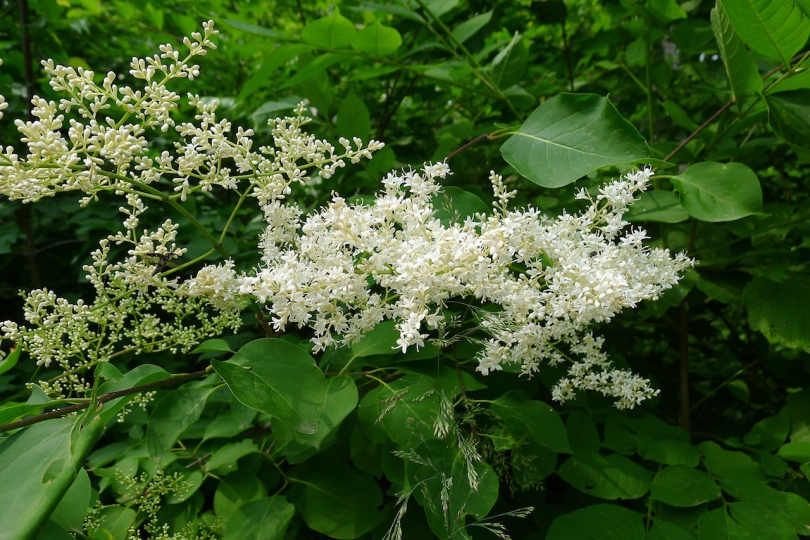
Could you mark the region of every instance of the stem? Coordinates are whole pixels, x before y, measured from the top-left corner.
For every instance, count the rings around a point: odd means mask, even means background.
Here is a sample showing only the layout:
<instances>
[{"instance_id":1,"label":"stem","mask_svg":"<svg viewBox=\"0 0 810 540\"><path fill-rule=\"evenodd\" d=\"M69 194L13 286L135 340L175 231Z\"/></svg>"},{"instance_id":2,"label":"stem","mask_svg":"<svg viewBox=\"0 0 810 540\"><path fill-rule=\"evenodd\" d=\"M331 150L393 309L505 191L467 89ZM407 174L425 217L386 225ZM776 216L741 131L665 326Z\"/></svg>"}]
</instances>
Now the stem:
<instances>
[{"instance_id":1,"label":"stem","mask_svg":"<svg viewBox=\"0 0 810 540\"><path fill-rule=\"evenodd\" d=\"M489 137L492 133L485 133L466 143L457 149L452 152L444 158L445 162L449 160L469 147Z\"/></svg>"},{"instance_id":2,"label":"stem","mask_svg":"<svg viewBox=\"0 0 810 540\"><path fill-rule=\"evenodd\" d=\"M43 414L37 415L4 425L0 425L0 433L40 422L48 419L65 416L71 413L85 409L94 404L101 405L105 403L128 395L187 381L202 377L210 373L213 369L210 365L207 369L183 375L174 376L167 379L134 387L129 389L109 393L99 397L96 401L88 400L85 402L53 410Z\"/></svg>"}]
</instances>

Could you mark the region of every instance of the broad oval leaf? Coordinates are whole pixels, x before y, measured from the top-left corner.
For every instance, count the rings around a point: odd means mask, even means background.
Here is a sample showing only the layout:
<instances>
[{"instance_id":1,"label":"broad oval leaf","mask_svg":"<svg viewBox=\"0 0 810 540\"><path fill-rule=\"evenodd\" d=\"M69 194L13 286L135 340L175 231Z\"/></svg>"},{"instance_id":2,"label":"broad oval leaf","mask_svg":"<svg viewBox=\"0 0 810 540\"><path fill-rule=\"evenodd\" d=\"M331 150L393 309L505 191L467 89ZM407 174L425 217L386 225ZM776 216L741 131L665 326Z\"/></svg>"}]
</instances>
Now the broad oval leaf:
<instances>
[{"instance_id":1,"label":"broad oval leaf","mask_svg":"<svg viewBox=\"0 0 810 540\"><path fill-rule=\"evenodd\" d=\"M769 124L776 134L785 141L793 145L807 147L810 143L810 89L806 88L772 94L764 96L768 107Z\"/></svg>"},{"instance_id":2,"label":"broad oval leaf","mask_svg":"<svg viewBox=\"0 0 810 540\"><path fill-rule=\"evenodd\" d=\"M348 19L342 16L337 6L331 15L316 20L306 25L301 31L302 40L307 43L332 50L340 49L348 47L354 40L357 31L353 23Z\"/></svg>"},{"instance_id":3,"label":"broad oval leaf","mask_svg":"<svg viewBox=\"0 0 810 540\"><path fill-rule=\"evenodd\" d=\"M377 19L373 24L369 25L358 33L352 42L352 46L359 51L379 58L393 53L402 45L402 39L400 33L394 28L385 26Z\"/></svg>"},{"instance_id":4,"label":"broad oval leaf","mask_svg":"<svg viewBox=\"0 0 810 540\"><path fill-rule=\"evenodd\" d=\"M651 485L651 499L657 500L669 505L679 507L690 507L718 499L721 495L721 490L708 473L683 465L674 465L662 469L654 478Z\"/></svg>"},{"instance_id":5,"label":"broad oval leaf","mask_svg":"<svg viewBox=\"0 0 810 540\"><path fill-rule=\"evenodd\" d=\"M213 388L198 388L192 387L177 389L165 395L156 406L149 419L147 426L147 445L151 456L158 458L170 449L186 429L199 419L209 395L213 392Z\"/></svg>"},{"instance_id":6,"label":"broad oval leaf","mask_svg":"<svg viewBox=\"0 0 810 540\"><path fill-rule=\"evenodd\" d=\"M724 164L713 162L703 162L690 166L679 176L672 179L673 184L679 192L682 205L691 216L702 221L713 222L732 221L759 212L762 207L762 193L759 180L753 171L741 163L732 163Z\"/></svg>"},{"instance_id":7,"label":"broad oval leaf","mask_svg":"<svg viewBox=\"0 0 810 540\"><path fill-rule=\"evenodd\" d=\"M492 10L479 14L458 25L452 30L452 34L459 43L462 43L474 35L490 22L494 11Z\"/></svg>"},{"instance_id":8,"label":"broad oval leaf","mask_svg":"<svg viewBox=\"0 0 810 540\"><path fill-rule=\"evenodd\" d=\"M649 191L641 194L637 200L633 204L625 215L626 219L631 222L653 222L676 223L682 222L689 219L689 215L683 207L677 194L671 191Z\"/></svg>"},{"instance_id":9,"label":"broad oval leaf","mask_svg":"<svg viewBox=\"0 0 810 540\"><path fill-rule=\"evenodd\" d=\"M345 467L325 467L318 470L307 479L300 502L300 510L307 525L312 529L337 539L353 539L369 532L382 521L384 515L377 509L382 503L382 494L375 480L369 475L356 473Z\"/></svg>"},{"instance_id":10,"label":"broad oval leaf","mask_svg":"<svg viewBox=\"0 0 810 540\"><path fill-rule=\"evenodd\" d=\"M525 429L530 438L536 443L559 453L572 453L566 429L559 415L548 404L538 401L528 400L521 391L510 391L491 403L492 412L505 421L512 431L509 421L519 421L521 429Z\"/></svg>"},{"instance_id":11,"label":"broad oval leaf","mask_svg":"<svg viewBox=\"0 0 810 540\"><path fill-rule=\"evenodd\" d=\"M625 457L615 454L603 457L595 453L582 453L569 458L558 470L559 476L582 492L593 496L611 500L620 499L636 499L642 497L648 490L650 486L650 474L648 470Z\"/></svg>"},{"instance_id":12,"label":"broad oval leaf","mask_svg":"<svg viewBox=\"0 0 810 540\"><path fill-rule=\"evenodd\" d=\"M810 304L810 279L802 275L792 274L786 281L777 282L761 277L754 278L744 289L743 300L748 310L748 320L751 327L763 333L770 342L777 342L789 347L810 350L810 313L807 308Z\"/></svg>"},{"instance_id":13,"label":"broad oval leaf","mask_svg":"<svg viewBox=\"0 0 810 540\"><path fill-rule=\"evenodd\" d=\"M592 94L571 94L563 93L542 104L531 114L518 131L501 146L501 152L505 160L521 174L533 182L545 187L559 187L564 186L601 167L642 161L652 156L643 136L627 121L623 118L607 98Z\"/></svg>"},{"instance_id":14,"label":"broad oval leaf","mask_svg":"<svg viewBox=\"0 0 810 540\"><path fill-rule=\"evenodd\" d=\"M645 540L646 536L644 524L644 515L617 505L605 504L598 504L589 506L558 517L553 522L545 538L547 540Z\"/></svg>"},{"instance_id":15,"label":"broad oval leaf","mask_svg":"<svg viewBox=\"0 0 810 540\"><path fill-rule=\"evenodd\" d=\"M295 507L282 496L273 496L247 502L238 508L231 516L226 525L224 540L282 540L285 536L289 524L295 512Z\"/></svg>"},{"instance_id":16,"label":"broad oval leaf","mask_svg":"<svg viewBox=\"0 0 810 540\"><path fill-rule=\"evenodd\" d=\"M304 350L286 341L279 339L260 339L244 345L228 362L212 361L212 365L239 401L247 406L269 414L295 431L312 434L317 432L323 404L327 393L327 385L324 375L317 367L313 358Z\"/></svg>"},{"instance_id":17,"label":"broad oval leaf","mask_svg":"<svg viewBox=\"0 0 810 540\"><path fill-rule=\"evenodd\" d=\"M746 44L753 50L773 61L788 64L790 59L805 45L810 35L810 26L797 5L791 0L721 0L729 19L737 32Z\"/></svg>"}]
</instances>

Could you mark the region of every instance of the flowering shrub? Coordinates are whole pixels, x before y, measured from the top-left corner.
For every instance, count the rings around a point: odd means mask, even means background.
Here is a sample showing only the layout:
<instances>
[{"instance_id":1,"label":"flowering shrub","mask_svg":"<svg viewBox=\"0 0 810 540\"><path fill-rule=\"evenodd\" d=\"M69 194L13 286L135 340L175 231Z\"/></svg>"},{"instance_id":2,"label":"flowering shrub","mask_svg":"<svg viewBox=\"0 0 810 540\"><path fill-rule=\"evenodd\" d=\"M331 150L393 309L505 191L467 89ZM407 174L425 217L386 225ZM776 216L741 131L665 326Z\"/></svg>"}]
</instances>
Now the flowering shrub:
<instances>
[{"instance_id":1,"label":"flowering shrub","mask_svg":"<svg viewBox=\"0 0 810 540\"><path fill-rule=\"evenodd\" d=\"M491 336L479 355L477 370L484 375L514 363L531 376L543 363L573 362L567 376L552 391L555 401L570 399L576 389L596 390L617 400L619 408L631 407L656 393L646 380L625 370L615 370L588 329L592 323L610 320L619 310L656 297L677 282L679 273L693 263L682 253L672 259L667 250L644 247L645 231L628 229L622 218L636 192L644 190L652 174L648 168L604 187L594 199L584 190L577 197L590 203L583 213L550 218L533 209L508 210L510 196L499 174L491 173L497 205L492 216L479 215L446 226L435 216L441 188L437 181L451 173L446 163L428 165L420 172L391 173L383 180L384 190L372 203L349 204L338 196L325 208L306 217L296 204L284 202L295 184L306 184L314 173L327 180L337 168L370 157L383 143L341 140L343 152L303 131L305 103L296 108L296 116L271 120L273 145L254 148L252 130L239 129L230 141L231 123L216 116L217 104L189 95L198 123L175 124L171 116L180 98L167 87L171 79L198 77L201 69L190 61L214 48L214 21L207 22L203 31L183 40L189 51L183 57L169 45L161 45L161 55L132 60L130 74L145 83L142 90L116 85L116 73L108 73L99 87L92 71L42 63L54 89L69 96L58 104L35 97L33 113L38 121L15 122L29 153L22 159L9 147L0 157L3 196L30 203L65 191L82 190L87 205L106 191L125 198L123 230L102 240L86 270L97 295L95 301L71 303L48 290L33 291L26 301L26 327L5 321L2 338L20 344L40 364L58 363L67 375L42 386L53 398L85 393L92 389L82 372L127 350L146 353L164 349L189 351L206 338L241 328L240 311L251 301L266 307L273 330L283 332L289 323L313 328L313 351L355 343L382 321L396 319L400 351L424 345L428 330L443 326L446 303L452 299L500 306L499 312L481 313L480 327ZM140 216L148 210L145 199L167 204L178 210L190 195L215 189L233 190L256 199L268 224L260 240L261 264L238 274L232 261L205 266L189 279L178 279L161 265L187 252L176 244L178 225L168 218L157 231L139 230ZM152 160L149 135L175 129L182 141ZM126 260L109 260L113 245L128 245ZM225 229L217 240L209 233L213 252L221 251ZM69 120L67 137L60 132L71 110L82 118ZM161 179L172 181L174 195L161 192ZM106 115L113 106L122 113L118 119Z\"/></svg>"},{"instance_id":2,"label":"flowering shrub","mask_svg":"<svg viewBox=\"0 0 810 540\"><path fill-rule=\"evenodd\" d=\"M503 486L512 494L541 487L552 471L579 491L607 499L640 499L650 488L649 472L625 456L633 452L663 466L650 499L681 507L716 501L722 490L692 462L697 453L679 429L611 411L604 445L617 453L601 456L599 435L587 404L605 401L624 411L660 394L645 375L613 364L597 326L673 288L696 261L649 240L645 230L629 222L657 200L644 197L655 173L645 165L599 187L581 188L573 195L578 208L553 214L521 200L515 174L489 172L493 204L460 209L448 160L387 172L374 196L333 193L327 202L309 203L307 196L354 173L387 149L381 141L336 136L337 146L308 132L315 112L306 101L262 128L248 129L221 117L217 100L191 93L184 100L175 89L200 77L199 58L216 48L214 23L209 21L178 50L166 43L155 56L130 61L131 85L120 75L41 62L59 102L33 97L30 120L14 120L21 144L0 151L0 195L27 205L74 191L81 207L118 200L121 227L100 239L83 268L91 297L39 288L24 294L24 322L9 320L0 325L0 375L12 370L24 352L39 367L26 386L30 400L0 405L0 431L17 431L0 441L0 482L19 482L19 498L0 494L0 516L16 516L4 538L32 538L47 523L86 538L219 538L283 537L296 515L312 530L337 538L403 538L411 500L423 508L426 527L442 539L468 538L471 526L508 538L504 526L488 517ZM501 148L504 158L522 177L557 188L603 167L655 162L644 140L604 97L563 93L541 104ZM747 168L706 163L687 168L681 177L658 175L678 188L691 215L715 222L751 215L761 206L743 180L738 194L694 202L717 173L722 184L735 169L747 181ZM359 31L337 11L304 27L301 35L308 47L384 56L399 47L398 32L377 22ZM490 69L476 72L484 85L514 108L506 76L500 53ZM699 449L708 469L721 478L730 452L705 444ZM248 208L253 229L240 251L227 240ZM640 524L642 513L615 507L589 509L612 518ZM89 481L70 525L60 516L92 471L94 496ZM234 200L224 220L206 217L205 201ZM113 442L90 454L105 434L126 433L133 445ZM670 487L684 484L708 486L698 499ZM554 408L516 388L560 406L574 404L564 423ZM13 475L19 459L30 471L30 482ZM550 539L563 535L564 515L550 528ZM531 506L494 517L527 517ZM384 505L379 479L384 478L392 498ZM205 249L183 243L193 235L208 243ZM204 369L185 369L201 353ZM640 433L660 434L658 448ZM513 38L502 55L519 54ZM0 119L8 105L0 95ZM558 467L558 454L572 455Z\"/></svg>"}]
</instances>

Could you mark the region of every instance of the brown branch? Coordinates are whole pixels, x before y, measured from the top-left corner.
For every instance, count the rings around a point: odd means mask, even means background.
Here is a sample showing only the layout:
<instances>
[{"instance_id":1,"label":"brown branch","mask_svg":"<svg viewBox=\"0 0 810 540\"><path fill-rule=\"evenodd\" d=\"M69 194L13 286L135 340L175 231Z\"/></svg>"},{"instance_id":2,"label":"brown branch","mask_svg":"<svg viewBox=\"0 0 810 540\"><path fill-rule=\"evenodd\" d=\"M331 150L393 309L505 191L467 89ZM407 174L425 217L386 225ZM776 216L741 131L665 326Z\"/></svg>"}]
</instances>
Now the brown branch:
<instances>
[{"instance_id":1,"label":"brown branch","mask_svg":"<svg viewBox=\"0 0 810 540\"><path fill-rule=\"evenodd\" d=\"M488 133L485 133L468 142L459 148L455 150L445 157L444 160L445 162L449 160L469 147L487 138L492 134Z\"/></svg>"},{"instance_id":2,"label":"brown branch","mask_svg":"<svg viewBox=\"0 0 810 540\"><path fill-rule=\"evenodd\" d=\"M89 400L85 402L57 409L41 414L0 426L0 433L40 422L48 419L61 417L74 412L88 408L92 404L96 404L101 405L105 403L128 395L187 381L195 379L210 373L212 368L209 367L203 370L183 375L174 376L163 380L138 386L128 389L109 393L99 397L96 401Z\"/></svg>"}]
</instances>

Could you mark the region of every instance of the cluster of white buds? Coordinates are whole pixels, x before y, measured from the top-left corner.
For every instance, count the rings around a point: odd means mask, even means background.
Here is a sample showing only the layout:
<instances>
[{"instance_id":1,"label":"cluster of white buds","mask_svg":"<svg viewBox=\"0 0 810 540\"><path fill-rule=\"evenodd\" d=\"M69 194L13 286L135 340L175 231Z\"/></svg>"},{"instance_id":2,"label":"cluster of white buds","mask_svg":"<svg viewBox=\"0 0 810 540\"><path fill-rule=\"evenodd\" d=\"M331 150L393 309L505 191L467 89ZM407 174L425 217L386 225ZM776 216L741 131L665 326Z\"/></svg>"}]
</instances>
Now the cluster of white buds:
<instances>
[{"instance_id":1,"label":"cluster of white buds","mask_svg":"<svg viewBox=\"0 0 810 540\"><path fill-rule=\"evenodd\" d=\"M200 69L190 61L215 46L209 39L217 33L211 21L184 43L188 50L184 57L167 44L154 57L132 60L130 73L145 86L137 90L117 84L114 72L97 84L91 71L42 63L54 89L69 95L58 104L37 97L33 99L35 121L15 122L29 153L21 158L10 147L0 153L0 195L30 203L63 191L82 190L85 205L104 193L125 197L123 230L102 240L85 269L97 296L93 302L69 302L46 290L32 291L25 306L26 327L7 321L0 337L20 343L40 364L57 363L67 375L48 389L61 395L85 390L79 372L125 351L188 350L203 339L240 328L240 313L251 301L263 305L276 332L291 324L312 328L314 349L356 342L383 320L396 320L401 352L424 345L432 330L446 330L447 303L457 300L473 307L479 328L487 334L476 368L484 375L512 364L531 376L543 363L570 362L569 375L554 388L553 397L561 402L583 388L614 397L618 407L630 407L655 394L646 379L611 367L590 327L643 300L653 299L677 282L679 274L694 263L687 256L644 246L645 231L628 229L623 217L636 192L644 189L653 172L642 169L604 187L594 199L585 191L578 196L589 203L582 213L550 217L533 208L508 210L513 195L498 174L491 173L495 202L491 215L477 214L461 222L442 221L436 212L442 200L439 181L451 173L445 162L387 176L373 203L350 202L336 195L328 205L307 215L287 198L294 185L330 178L338 168L370 157L383 143L340 140L343 151L305 132L304 103L289 117L270 120L272 144L254 149L253 133L216 116L217 104L190 94L196 121L175 124L172 115L180 98L166 86L173 78L197 78ZM166 264L186 252L177 245L178 226L169 219L154 231L138 229L148 201L158 201L179 212L212 240L212 253L224 249L181 205L190 195L215 189L237 190L241 196L234 212L248 195L256 198L267 224L258 242L262 263L247 272L238 273L233 262L206 266L187 279L173 278ZM179 138L172 150L156 154L150 136L174 129ZM124 260L110 261L113 245L128 247ZM161 178L172 183L168 194L161 190Z\"/></svg>"}]
</instances>

